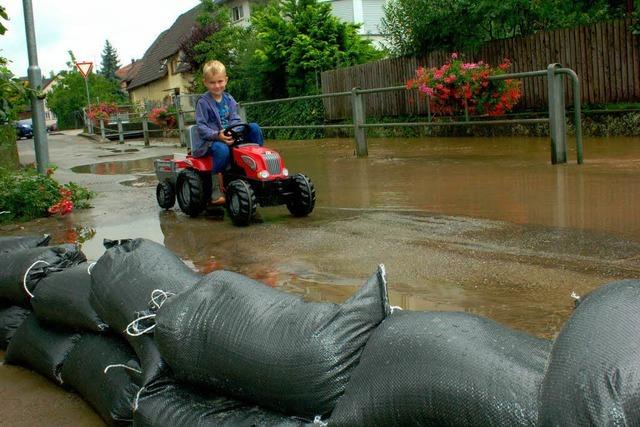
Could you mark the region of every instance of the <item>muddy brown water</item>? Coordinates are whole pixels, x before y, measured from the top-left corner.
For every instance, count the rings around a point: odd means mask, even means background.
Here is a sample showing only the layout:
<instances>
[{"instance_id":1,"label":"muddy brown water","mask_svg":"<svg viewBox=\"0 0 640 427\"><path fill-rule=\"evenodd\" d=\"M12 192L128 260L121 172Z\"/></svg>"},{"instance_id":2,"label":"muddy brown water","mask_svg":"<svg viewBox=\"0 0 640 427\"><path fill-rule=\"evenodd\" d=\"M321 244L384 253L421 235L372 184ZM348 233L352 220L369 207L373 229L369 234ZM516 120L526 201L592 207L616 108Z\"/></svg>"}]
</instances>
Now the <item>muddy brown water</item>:
<instances>
[{"instance_id":1,"label":"muddy brown water","mask_svg":"<svg viewBox=\"0 0 640 427\"><path fill-rule=\"evenodd\" d=\"M284 207L259 208L264 222L245 228L234 228L229 221L205 216L190 219L178 210L162 211L157 206L128 220L103 225L99 219L75 222L71 235L79 235L88 258L97 259L103 251L102 238L147 237L162 243L203 274L218 268L234 270L314 300L342 302L379 263L384 263L388 270L392 303L411 309L463 310L489 316L505 324L544 337L553 337L571 311L571 292L582 294L604 283L621 278L640 277L640 200L636 196L640 183L640 138L589 138L585 140L585 163L578 166L571 146L568 164L551 166L548 138L401 138L369 140L369 158L355 159L352 139L308 141L268 141L268 145L281 152L290 171L308 174L317 188L317 208L309 218L291 218ZM153 158L103 163L74 168L78 173L111 174L134 174L138 178L121 183L146 192L149 200L154 193ZM81 237L88 228L91 235Z\"/></svg>"},{"instance_id":2,"label":"muddy brown water","mask_svg":"<svg viewBox=\"0 0 640 427\"><path fill-rule=\"evenodd\" d=\"M193 268L204 274L217 269L230 269L314 301L344 302L381 262L386 265L391 303L404 309L466 311L491 318L503 324L548 339L556 335L573 309L572 292L582 295L603 284L621 278L640 278L640 199L636 196L640 185L640 138L586 138L584 165L576 165L574 149L569 149L570 164L551 166L547 138L416 138L408 139L369 139L369 158L355 159L352 139L308 141L266 141L280 152L291 172L305 172L317 188L316 210L307 218L292 218L284 207L258 208L263 221L244 228L234 227L227 218L205 215L190 219L177 208L163 212L155 202L153 158L118 161L102 158L73 170L78 178L85 176L101 194L94 202L95 209L75 212L65 218L49 218L20 225L6 232L13 234L50 232L54 242L79 241L88 259L96 259L104 252L103 239L145 237L164 244ZM112 175L119 182L113 190L91 176ZM2 368L0 375L11 376L13 372Z\"/></svg>"}]
</instances>

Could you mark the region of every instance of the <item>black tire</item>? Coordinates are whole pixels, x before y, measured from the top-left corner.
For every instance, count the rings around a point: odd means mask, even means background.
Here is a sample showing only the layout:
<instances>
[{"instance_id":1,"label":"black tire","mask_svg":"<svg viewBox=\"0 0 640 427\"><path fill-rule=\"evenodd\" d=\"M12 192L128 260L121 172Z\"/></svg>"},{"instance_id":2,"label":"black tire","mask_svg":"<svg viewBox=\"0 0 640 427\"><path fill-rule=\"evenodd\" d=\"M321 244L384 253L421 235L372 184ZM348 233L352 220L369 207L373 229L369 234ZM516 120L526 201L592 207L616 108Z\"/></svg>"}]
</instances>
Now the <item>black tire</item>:
<instances>
[{"instance_id":1,"label":"black tire","mask_svg":"<svg viewBox=\"0 0 640 427\"><path fill-rule=\"evenodd\" d=\"M245 226L249 225L256 212L257 204L255 195L250 185L244 180L238 179L229 183L226 190L226 206L228 214L235 226Z\"/></svg>"},{"instance_id":2,"label":"black tire","mask_svg":"<svg viewBox=\"0 0 640 427\"><path fill-rule=\"evenodd\" d=\"M174 206L176 198L175 191L173 187L169 181L159 182L156 189L156 195L157 201L160 207L164 209L170 209Z\"/></svg>"},{"instance_id":3,"label":"black tire","mask_svg":"<svg viewBox=\"0 0 640 427\"><path fill-rule=\"evenodd\" d=\"M205 208L207 203L211 196L211 180L210 175L202 174L190 169L181 171L177 178L176 191L177 200L181 210L186 214L192 217L198 216Z\"/></svg>"},{"instance_id":4,"label":"black tire","mask_svg":"<svg viewBox=\"0 0 640 427\"><path fill-rule=\"evenodd\" d=\"M309 178L303 174L296 174L291 177L291 183L293 195L286 203L288 210L293 216L300 217L306 216L312 212L314 208L316 199L315 187Z\"/></svg>"}]
</instances>

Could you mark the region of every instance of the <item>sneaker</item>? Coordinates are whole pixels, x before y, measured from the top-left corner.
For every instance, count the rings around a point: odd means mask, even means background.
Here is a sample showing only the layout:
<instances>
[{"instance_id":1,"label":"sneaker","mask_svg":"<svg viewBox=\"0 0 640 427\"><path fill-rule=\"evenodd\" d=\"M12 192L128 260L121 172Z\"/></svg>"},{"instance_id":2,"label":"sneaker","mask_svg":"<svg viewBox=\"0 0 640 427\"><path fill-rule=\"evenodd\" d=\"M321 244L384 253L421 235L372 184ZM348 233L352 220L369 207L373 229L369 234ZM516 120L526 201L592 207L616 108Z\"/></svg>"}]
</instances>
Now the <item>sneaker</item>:
<instances>
[{"instance_id":1,"label":"sneaker","mask_svg":"<svg viewBox=\"0 0 640 427\"><path fill-rule=\"evenodd\" d=\"M224 196L221 196L216 199L209 202L209 205L214 206L220 206L225 204L226 202L226 200Z\"/></svg>"}]
</instances>

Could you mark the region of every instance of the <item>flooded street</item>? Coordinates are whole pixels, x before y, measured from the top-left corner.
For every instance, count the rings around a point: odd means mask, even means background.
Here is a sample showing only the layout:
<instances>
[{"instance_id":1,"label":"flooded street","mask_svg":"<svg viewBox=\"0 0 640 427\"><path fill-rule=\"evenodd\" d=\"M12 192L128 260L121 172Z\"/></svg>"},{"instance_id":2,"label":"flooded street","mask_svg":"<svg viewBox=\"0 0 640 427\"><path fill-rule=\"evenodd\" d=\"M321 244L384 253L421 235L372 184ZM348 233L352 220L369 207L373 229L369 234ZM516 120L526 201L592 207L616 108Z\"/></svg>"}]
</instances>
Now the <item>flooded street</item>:
<instances>
[{"instance_id":1,"label":"flooded street","mask_svg":"<svg viewBox=\"0 0 640 427\"><path fill-rule=\"evenodd\" d=\"M575 165L575 152L569 152L570 164L551 166L547 138L449 138L369 139L369 158L355 159L352 139L304 141L267 141L267 145L281 152L291 173L302 172L312 178L317 190L316 210L307 218L292 218L284 207L258 208L263 222L242 228L234 227L228 218L205 216L190 219L177 208L163 212L156 204L153 159L184 150L166 143L146 148L139 141L125 144L97 143L77 136L50 135L50 160L58 166L55 177L62 182L74 181L97 192L92 209L78 210L67 216L46 218L0 228L3 235L51 233L53 243L78 241L90 261L104 253L103 239L148 238L163 244L202 274L218 269L232 270L312 300L341 303L352 294L381 263L386 265L391 303L404 309L465 311L478 314L545 339L555 337L573 308L572 292L582 295L603 284L621 278L640 278L640 199L636 196L640 183L640 138L586 139L584 165ZM54 385L31 384L34 376L19 368L1 366L0 383L8 393L18 393L13 416L25 413L30 395L18 391L30 386L67 417L92 415L76 396L61 391L62 399L53 392ZM19 141L22 162L34 161L32 141ZM81 423L100 425L89 417Z\"/></svg>"},{"instance_id":2,"label":"flooded street","mask_svg":"<svg viewBox=\"0 0 640 427\"><path fill-rule=\"evenodd\" d=\"M228 220L204 216L190 219L177 208L163 212L156 204L153 160L161 154L122 148L123 155L135 154L135 158L100 159L100 165L70 165L63 178L86 183L101 193L91 210L77 211L65 218L50 218L24 225L26 231L50 232L59 241L80 240L89 259L97 259L104 251L101 240L142 237L161 242L202 274L217 269L231 269L314 300L341 302L382 262L387 267L392 303L410 310L461 310L476 313L542 337L553 337L572 309L571 291L581 294L612 280L640 276L640 200L635 196L640 185L640 138L586 139L584 165L575 165L575 153L569 152L570 164L551 166L547 138L416 138L408 139L369 139L369 158L355 159L352 139L304 141L267 141L267 145L281 152L291 172L303 172L312 178L317 190L316 209L309 218L292 218L284 207L258 208L264 222L239 229Z\"/></svg>"}]
</instances>

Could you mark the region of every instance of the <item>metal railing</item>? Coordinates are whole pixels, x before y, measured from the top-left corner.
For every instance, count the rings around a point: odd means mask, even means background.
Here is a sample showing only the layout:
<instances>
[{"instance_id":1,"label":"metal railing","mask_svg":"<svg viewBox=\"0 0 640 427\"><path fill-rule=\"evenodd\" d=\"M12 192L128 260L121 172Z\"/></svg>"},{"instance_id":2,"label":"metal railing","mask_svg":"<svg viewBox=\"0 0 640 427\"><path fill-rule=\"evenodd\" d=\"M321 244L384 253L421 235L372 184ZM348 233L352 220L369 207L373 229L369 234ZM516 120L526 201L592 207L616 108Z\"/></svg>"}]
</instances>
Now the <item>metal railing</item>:
<instances>
[{"instance_id":1,"label":"metal railing","mask_svg":"<svg viewBox=\"0 0 640 427\"><path fill-rule=\"evenodd\" d=\"M567 163L567 143L565 97L563 76L568 76L571 80L573 88L574 117L577 164L583 164L582 134L579 79L575 72L558 64L550 64L546 70L533 71L490 76L488 80L501 80L547 77L548 118L480 119L471 119L465 104L464 121L434 122L427 102L427 121L403 122L366 123L363 95L402 90L406 90L406 86L397 86L367 89L354 88L349 91L240 103L240 116L246 121L246 106L252 106L295 101L350 96L352 108L352 123L272 126L267 125L261 126L264 130L275 129L353 129L355 140L355 150L358 157L368 156L368 148L365 129L377 127L419 127L442 126L496 125L549 123L551 142L551 164ZM181 145L187 146L186 115L195 111L182 109L182 96L173 97L177 112L178 131ZM149 133L148 118L146 114L127 114L128 119L134 118L142 123L142 129L145 145L149 145ZM141 130L124 132L122 124L122 113L115 118L118 128L119 143L123 143L125 135L135 133L139 134ZM102 138L106 137L106 127L101 120L100 127ZM187 95L190 106L196 105L193 101L198 95Z\"/></svg>"}]
</instances>

